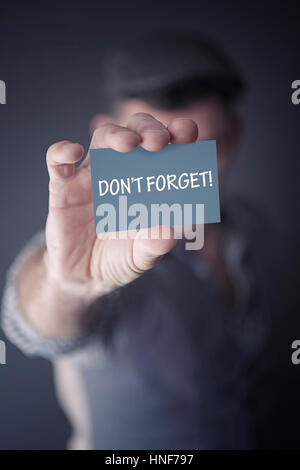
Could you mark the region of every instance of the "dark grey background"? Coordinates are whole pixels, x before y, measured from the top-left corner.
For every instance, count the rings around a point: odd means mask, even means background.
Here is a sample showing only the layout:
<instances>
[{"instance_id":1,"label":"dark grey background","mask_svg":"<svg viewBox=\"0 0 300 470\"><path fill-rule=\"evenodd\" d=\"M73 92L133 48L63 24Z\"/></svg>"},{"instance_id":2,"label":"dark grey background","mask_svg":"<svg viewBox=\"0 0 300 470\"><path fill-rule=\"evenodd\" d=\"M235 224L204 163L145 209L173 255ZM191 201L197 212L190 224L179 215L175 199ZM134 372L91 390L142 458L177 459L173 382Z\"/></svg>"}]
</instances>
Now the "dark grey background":
<instances>
[{"instance_id":1,"label":"dark grey background","mask_svg":"<svg viewBox=\"0 0 300 470\"><path fill-rule=\"evenodd\" d=\"M0 78L7 83L7 105L0 106L1 270L0 291L4 285L6 271L12 259L28 238L43 226L47 212L47 175L45 163L45 153L48 146L57 140L68 139L78 141L87 146L89 141L88 121L92 114L101 110L101 102L97 99L98 73L102 53L108 45L120 39L153 29L186 30L199 31L218 41L231 55L240 66L250 84L249 94L241 110L245 120L245 135L231 177L232 186L259 203L265 213L273 222L274 233L279 236L278 251L273 255L277 258L282 290L282 314L285 318L280 336L282 343L274 358L290 381L289 391L283 400L289 401L293 390L293 380L300 376L300 368L290 365L290 342L300 338L300 322L298 318L296 256L298 247L298 169L300 108L291 104L291 81L300 78L299 54L300 50L299 11L294 1L277 2L219 1L164 2L42 2L38 5L32 2L0 4ZM51 376L51 367L45 360L25 358L13 345L7 344L7 366L0 366L0 449L31 449L64 448L69 431L68 423L56 403ZM284 413L270 426L291 427ZM0 330L0 340L5 337Z\"/></svg>"}]
</instances>

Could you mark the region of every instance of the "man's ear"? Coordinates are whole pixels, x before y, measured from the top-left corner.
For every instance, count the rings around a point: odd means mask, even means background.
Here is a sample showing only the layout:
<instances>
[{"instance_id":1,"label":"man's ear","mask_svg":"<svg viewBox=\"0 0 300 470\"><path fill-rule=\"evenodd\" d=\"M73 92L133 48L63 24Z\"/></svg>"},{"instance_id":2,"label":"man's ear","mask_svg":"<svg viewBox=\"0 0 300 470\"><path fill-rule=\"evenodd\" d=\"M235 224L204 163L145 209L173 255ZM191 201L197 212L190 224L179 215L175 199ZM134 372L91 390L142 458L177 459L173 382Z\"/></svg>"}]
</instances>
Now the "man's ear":
<instances>
[{"instance_id":1,"label":"man's ear","mask_svg":"<svg viewBox=\"0 0 300 470\"><path fill-rule=\"evenodd\" d=\"M107 114L97 114L91 119L90 124L90 130L91 136L95 130L95 129L108 122L112 122L112 117Z\"/></svg>"}]
</instances>

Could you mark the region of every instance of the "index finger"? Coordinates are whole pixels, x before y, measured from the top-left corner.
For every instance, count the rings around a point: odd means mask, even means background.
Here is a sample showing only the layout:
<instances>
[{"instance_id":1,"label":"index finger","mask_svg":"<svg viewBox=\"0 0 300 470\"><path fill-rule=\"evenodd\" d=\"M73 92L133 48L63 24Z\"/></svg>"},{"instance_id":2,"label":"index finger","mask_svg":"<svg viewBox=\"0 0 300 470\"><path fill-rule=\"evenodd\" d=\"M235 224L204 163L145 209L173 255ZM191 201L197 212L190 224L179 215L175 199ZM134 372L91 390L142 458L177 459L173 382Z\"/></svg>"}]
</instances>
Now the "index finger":
<instances>
[{"instance_id":1,"label":"index finger","mask_svg":"<svg viewBox=\"0 0 300 470\"><path fill-rule=\"evenodd\" d=\"M139 135L133 130L117 125L113 123L107 123L94 130L94 132L91 140L90 149L105 148L110 148L117 151L122 152L127 152L133 149L139 145L141 139ZM90 156L88 150L87 156L79 167L84 167L89 165Z\"/></svg>"}]
</instances>

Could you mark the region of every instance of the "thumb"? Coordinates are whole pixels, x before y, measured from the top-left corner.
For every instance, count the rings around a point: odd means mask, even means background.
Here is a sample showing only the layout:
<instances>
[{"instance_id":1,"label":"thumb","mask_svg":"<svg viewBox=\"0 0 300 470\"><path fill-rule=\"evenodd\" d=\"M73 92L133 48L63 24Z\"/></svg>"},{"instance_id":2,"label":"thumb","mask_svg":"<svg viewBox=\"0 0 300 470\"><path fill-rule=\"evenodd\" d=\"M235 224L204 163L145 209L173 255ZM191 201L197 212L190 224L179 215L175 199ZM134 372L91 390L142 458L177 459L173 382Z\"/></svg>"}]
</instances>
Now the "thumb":
<instances>
[{"instance_id":1,"label":"thumb","mask_svg":"<svg viewBox=\"0 0 300 470\"><path fill-rule=\"evenodd\" d=\"M171 251L176 245L178 241L174 236L174 228L167 226L160 226L152 228L140 230L134 241L133 248L133 261L136 267L141 271L145 271L151 268L160 260L162 256ZM152 235L155 234L155 239Z\"/></svg>"},{"instance_id":2,"label":"thumb","mask_svg":"<svg viewBox=\"0 0 300 470\"><path fill-rule=\"evenodd\" d=\"M46 160L49 174L50 180L56 182L63 181L70 178L74 174L76 170L75 163L79 161L82 158L84 150L80 144L67 141L61 141L50 146L47 152Z\"/></svg>"}]
</instances>

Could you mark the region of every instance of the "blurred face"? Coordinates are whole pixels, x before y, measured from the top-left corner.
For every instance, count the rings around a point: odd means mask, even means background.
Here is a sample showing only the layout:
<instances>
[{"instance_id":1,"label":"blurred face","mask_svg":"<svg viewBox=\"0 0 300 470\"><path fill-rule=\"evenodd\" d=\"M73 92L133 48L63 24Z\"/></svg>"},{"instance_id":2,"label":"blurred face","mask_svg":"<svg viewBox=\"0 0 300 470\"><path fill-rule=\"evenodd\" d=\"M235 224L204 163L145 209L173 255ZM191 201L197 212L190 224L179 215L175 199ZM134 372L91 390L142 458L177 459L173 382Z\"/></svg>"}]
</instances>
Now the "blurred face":
<instances>
[{"instance_id":1,"label":"blurred face","mask_svg":"<svg viewBox=\"0 0 300 470\"><path fill-rule=\"evenodd\" d=\"M139 112L144 112L152 115L166 126L174 119L178 117L184 117L192 119L196 122L199 131L198 140L208 140L212 139L217 141L219 178L222 178L225 170L232 158L235 150L239 135L238 129L239 127L238 119L232 115L225 109L223 104L216 98L206 98L198 101L184 108L173 110L166 110L154 108L143 101L131 99L118 104L116 107L116 118L119 124L125 126L128 119L132 114Z\"/></svg>"},{"instance_id":2,"label":"blurred face","mask_svg":"<svg viewBox=\"0 0 300 470\"><path fill-rule=\"evenodd\" d=\"M174 110L167 110L154 108L140 99L129 99L118 103L115 108L114 116L100 116L94 120L95 127L100 124L112 120L118 124L125 126L130 116L135 113L141 112L148 113L152 115L166 126L174 119L180 117L184 117L189 118L195 121L199 129L198 140L207 140L212 139L217 141L219 179L221 180L227 167L231 160L238 140L239 132L239 123L238 119L225 109L222 103L216 98L209 98L196 101L192 104L186 107Z\"/></svg>"}]
</instances>

